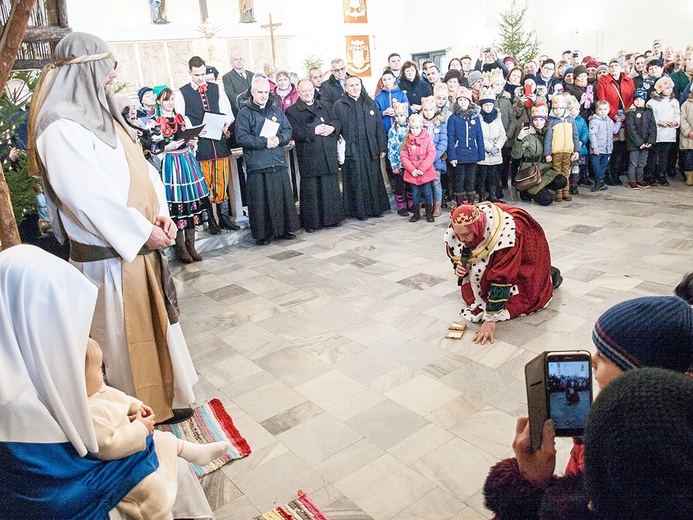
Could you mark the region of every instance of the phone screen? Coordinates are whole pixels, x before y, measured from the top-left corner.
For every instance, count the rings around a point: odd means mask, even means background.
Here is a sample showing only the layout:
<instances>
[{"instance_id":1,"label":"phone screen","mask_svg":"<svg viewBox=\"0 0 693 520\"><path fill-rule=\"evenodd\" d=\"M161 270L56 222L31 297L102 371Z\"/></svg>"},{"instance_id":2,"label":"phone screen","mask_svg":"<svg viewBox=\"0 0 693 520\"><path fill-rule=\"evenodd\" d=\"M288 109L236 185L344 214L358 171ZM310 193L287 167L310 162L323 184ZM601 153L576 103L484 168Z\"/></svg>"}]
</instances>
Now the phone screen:
<instances>
[{"instance_id":1,"label":"phone screen","mask_svg":"<svg viewBox=\"0 0 693 520\"><path fill-rule=\"evenodd\" d=\"M525 373L530 431L532 450L537 451L540 446L544 421L549 418L553 419L557 436L579 436L583 434L587 416L592 399L591 364L590 354L585 351L560 352L545 352L525 364Z\"/></svg>"},{"instance_id":2,"label":"phone screen","mask_svg":"<svg viewBox=\"0 0 693 520\"><path fill-rule=\"evenodd\" d=\"M562 436L582 435L591 403L592 397L591 364L589 356L585 354L571 354L551 353L547 355L546 366L546 381L548 416L553 420L557 435Z\"/></svg>"}]
</instances>

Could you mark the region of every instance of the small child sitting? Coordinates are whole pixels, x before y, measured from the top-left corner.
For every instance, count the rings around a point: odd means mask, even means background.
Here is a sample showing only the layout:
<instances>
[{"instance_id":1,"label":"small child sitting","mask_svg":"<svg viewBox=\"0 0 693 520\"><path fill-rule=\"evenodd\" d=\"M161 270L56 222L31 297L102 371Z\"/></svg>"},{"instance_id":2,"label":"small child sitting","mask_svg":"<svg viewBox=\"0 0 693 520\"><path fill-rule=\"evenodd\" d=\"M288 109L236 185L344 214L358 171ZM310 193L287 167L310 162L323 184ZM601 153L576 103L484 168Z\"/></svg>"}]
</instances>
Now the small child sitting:
<instances>
[{"instance_id":1,"label":"small child sitting","mask_svg":"<svg viewBox=\"0 0 693 520\"><path fill-rule=\"evenodd\" d=\"M645 105L648 95L646 89L640 88L634 92L633 106L626 113L626 127L627 149L629 153L628 186L632 189L647 188L648 184L644 179L644 169L647 163L649 152L656 141L657 127L652 110Z\"/></svg>"},{"instance_id":2,"label":"small child sitting","mask_svg":"<svg viewBox=\"0 0 693 520\"><path fill-rule=\"evenodd\" d=\"M389 180L394 194L398 215L403 216L408 216L408 211L404 182L402 179L402 165L400 159L400 154L401 146L407 131L407 121L409 113L409 108L408 103L400 103L393 100L393 108L395 112L395 120L388 132L388 157L392 170L392 174Z\"/></svg>"},{"instance_id":3,"label":"small child sitting","mask_svg":"<svg viewBox=\"0 0 693 520\"><path fill-rule=\"evenodd\" d=\"M196 444L178 439L171 433L154 430L155 417L151 408L140 401L104 384L102 369L102 352L97 342L89 338L86 354L85 376L89 407L99 449L94 455L98 460L111 460L123 458L148 448L148 437L153 434L154 444L160 467L144 479L124 497L117 507L122 512L136 519L166 519L170 517L177 490L177 473L176 456L180 457L199 466L203 466L224 455L230 447L230 443L222 441L206 444Z\"/></svg>"},{"instance_id":4,"label":"small child sitting","mask_svg":"<svg viewBox=\"0 0 693 520\"><path fill-rule=\"evenodd\" d=\"M604 100L598 100L595 106L596 110L595 114L590 117L589 128L591 155L591 163L593 164L595 175L595 183L591 190L593 192L609 189L604 180L605 174L613 149L613 135L620 130L621 121L615 122L608 116L610 107L608 101Z\"/></svg>"},{"instance_id":5,"label":"small child sitting","mask_svg":"<svg viewBox=\"0 0 693 520\"><path fill-rule=\"evenodd\" d=\"M434 164L436 156L436 148L432 138L424 129L423 116L414 113L410 118L409 125L409 131L402 142L401 151L401 162L404 168L404 180L411 185L414 209L410 222L417 222L420 217L420 192L423 191L425 203L426 222L434 222L433 209L432 183L436 178L436 170Z\"/></svg>"}]
</instances>

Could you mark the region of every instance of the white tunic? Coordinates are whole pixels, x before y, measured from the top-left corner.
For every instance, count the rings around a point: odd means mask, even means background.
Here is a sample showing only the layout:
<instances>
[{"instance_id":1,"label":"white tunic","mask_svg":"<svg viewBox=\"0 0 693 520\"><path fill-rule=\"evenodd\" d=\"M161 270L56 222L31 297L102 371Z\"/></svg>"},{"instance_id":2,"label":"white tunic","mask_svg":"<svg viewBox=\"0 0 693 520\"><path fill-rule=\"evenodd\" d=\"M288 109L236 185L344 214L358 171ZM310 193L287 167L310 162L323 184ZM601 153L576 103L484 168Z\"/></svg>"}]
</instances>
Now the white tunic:
<instances>
[{"instance_id":1,"label":"white tunic","mask_svg":"<svg viewBox=\"0 0 693 520\"><path fill-rule=\"evenodd\" d=\"M61 119L49 124L37 141L37 150L49 177L50 183L60 201L60 219L68 236L79 243L112 247L123 257L94 262L82 263L72 262L99 290L97 303L90 334L102 347L108 384L130 395L136 396L126 339L123 303L121 262L133 260L150 236L152 225L139 211L126 206L129 188L130 174L125 153L120 142L113 149L79 124L69 120ZM193 386L198 379L179 323L168 326L167 339L174 376L174 404L188 404L194 402ZM156 190L160 206L159 215L168 216L168 210L162 183L157 172L150 165L149 173Z\"/></svg>"}]
</instances>

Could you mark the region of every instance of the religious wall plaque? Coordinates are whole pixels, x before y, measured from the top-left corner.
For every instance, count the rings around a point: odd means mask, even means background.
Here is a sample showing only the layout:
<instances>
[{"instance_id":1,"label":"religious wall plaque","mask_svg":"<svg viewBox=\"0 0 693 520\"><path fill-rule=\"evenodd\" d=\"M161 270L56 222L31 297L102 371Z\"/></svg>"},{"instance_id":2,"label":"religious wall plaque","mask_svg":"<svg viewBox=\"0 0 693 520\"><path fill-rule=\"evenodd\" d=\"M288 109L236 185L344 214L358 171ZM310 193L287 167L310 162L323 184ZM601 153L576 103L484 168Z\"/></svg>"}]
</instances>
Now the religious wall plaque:
<instances>
[{"instance_id":1,"label":"religious wall plaque","mask_svg":"<svg viewBox=\"0 0 693 520\"><path fill-rule=\"evenodd\" d=\"M344 23L368 23L366 0L343 0Z\"/></svg>"},{"instance_id":2,"label":"religious wall plaque","mask_svg":"<svg viewBox=\"0 0 693 520\"><path fill-rule=\"evenodd\" d=\"M361 77L371 77L371 64L369 35L361 35L359 36L346 36L346 44L347 66L349 74L355 75Z\"/></svg>"}]
</instances>

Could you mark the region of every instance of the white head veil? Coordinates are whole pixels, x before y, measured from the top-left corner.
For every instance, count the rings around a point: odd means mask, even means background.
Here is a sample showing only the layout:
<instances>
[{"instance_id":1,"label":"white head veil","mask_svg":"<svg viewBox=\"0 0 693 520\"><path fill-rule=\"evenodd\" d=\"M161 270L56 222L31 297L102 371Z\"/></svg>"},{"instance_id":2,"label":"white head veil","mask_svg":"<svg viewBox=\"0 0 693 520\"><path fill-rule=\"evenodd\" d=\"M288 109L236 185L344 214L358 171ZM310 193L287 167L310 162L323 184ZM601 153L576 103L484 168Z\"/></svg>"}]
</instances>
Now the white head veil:
<instances>
[{"instance_id":1,"label":"white head veil","mask_svg":"<svg viewBox=\"0 0 693 520\"><path fill-rule=\"evenodd\" d=\"M97 289L72 265L34 246L18 245L0 253L0 417L0 442L47 443L71 442L81 456L98 450L87 401L85 377L85 357L87 342L97 296Z\"/></svg>"}]
</instances>

